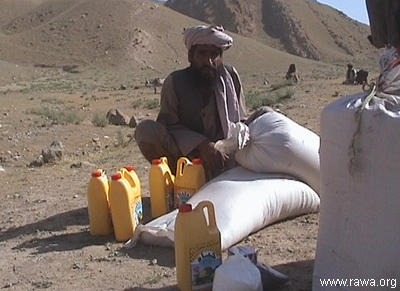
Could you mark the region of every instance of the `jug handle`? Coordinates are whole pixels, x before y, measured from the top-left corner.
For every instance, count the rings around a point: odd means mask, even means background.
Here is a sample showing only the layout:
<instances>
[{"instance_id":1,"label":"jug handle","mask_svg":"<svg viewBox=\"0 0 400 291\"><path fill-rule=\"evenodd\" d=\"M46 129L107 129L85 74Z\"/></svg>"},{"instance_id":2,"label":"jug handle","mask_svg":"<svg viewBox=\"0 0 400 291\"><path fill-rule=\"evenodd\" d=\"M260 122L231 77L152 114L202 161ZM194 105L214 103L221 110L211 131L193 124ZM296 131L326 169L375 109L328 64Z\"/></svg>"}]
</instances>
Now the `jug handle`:
<instances>
[{"instance_id":1,"label":"jug handle","mask_svg":"<svg viewBox=\"0 0 400 291\"><path fill-rule=\"evenodd\" d=\"M169 174L165 174L167 175L166 178L167 179L169 183L174 183L174 179L175 177L171 172L168 165L168 161L167 157L161 157L160 160L161 160L163 164L167 165L168 170Z\"/></svg>"},{"instance_id":2,"label":"jug handle","mask_svg":"<svg viewBox=\"0 0 400 291\"><path fill-rule=\"evenodd\" d=\"M182 157L178 159L177 165L177 169L176 176L182 176L183 174L183 170L186 165L190 163L190 162L186 157Z\"/></svg>"},{"instance_id":3,"label":"jug handle","mask_svg":"<svg viewBox=\"0 0 400 291\"><path fill-rule=\"evenodd\" d=\"M129 183L129 184L135 186L133 187L138 187L138 186L133 178L128 172L125 168L121 168L120 171L124 179L125 178Z\"/></svg>"},{"instance_id":4,"label":"jug handle","mask_svg":"<svg viewBox=\"0 0 400 291\"><path fill-rule=\"evenodd\" d=\"M207 200L208 201L201 201L198 205L204 212L204 208L207 208L208 220L209 222L208 227L215 227L216 225L215 213L213 204L212 202Z\"/></svg>"},{"instance_id":5,"label":"jug handle","mask_svg":"<svg viewBox=\"0 0 400 291\"><path fill-rule=\"evenodd\" d=\"M168 161L167 157L161 157L160 159L162 162L163 163L168 165Z\"/></svg>"}]
</instances>

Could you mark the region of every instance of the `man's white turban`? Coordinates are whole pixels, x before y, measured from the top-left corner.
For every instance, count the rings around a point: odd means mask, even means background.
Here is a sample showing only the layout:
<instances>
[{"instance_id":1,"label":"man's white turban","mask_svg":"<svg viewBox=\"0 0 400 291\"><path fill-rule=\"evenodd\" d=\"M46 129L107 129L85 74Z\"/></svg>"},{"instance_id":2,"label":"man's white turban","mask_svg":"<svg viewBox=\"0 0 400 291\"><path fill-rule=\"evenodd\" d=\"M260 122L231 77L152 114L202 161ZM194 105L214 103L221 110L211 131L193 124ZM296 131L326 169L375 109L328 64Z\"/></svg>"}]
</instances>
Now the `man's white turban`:
<instances>
[{"instance_id":1,"label":"man's white turban","mask_svg":"<svg viewBox=\"0 0 400 291\"><path fill-rule=\"evenodd\" d=\"M183 33L185 45L188 50L194 45L204 44L207 45L213 45L222 49L222 50L226 50L231 47L233 43L233 39L228 35L224 32L223 26L209 26L201 25L194 27L185 29Z\"/></svg>"}]
</instances>

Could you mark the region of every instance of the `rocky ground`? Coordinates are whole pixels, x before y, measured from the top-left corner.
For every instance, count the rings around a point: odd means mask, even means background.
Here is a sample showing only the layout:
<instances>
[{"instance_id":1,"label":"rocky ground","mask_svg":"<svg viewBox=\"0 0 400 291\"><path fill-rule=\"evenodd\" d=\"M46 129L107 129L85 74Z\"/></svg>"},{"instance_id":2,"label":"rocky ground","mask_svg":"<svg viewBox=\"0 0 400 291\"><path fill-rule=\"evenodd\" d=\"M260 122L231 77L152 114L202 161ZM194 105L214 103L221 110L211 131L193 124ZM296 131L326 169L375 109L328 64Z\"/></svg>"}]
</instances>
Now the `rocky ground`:
<instances>
[{"instance_id":1,"label":"rocky ground","mask_svg":"<svg viewBox=\"0 0 400 291\"><path fill-rule=\"evenodd\" d=\"M68 290L176 290L174 250L140 244L132 249L125 250L113 237L92 237L89 232L87 208L86 189L92 170L103 167L109 175L124 165L135 165L143 186L142 193L145 206L145 216L149 216L148 164L141 155L132 137L134 129L128 126L110 125L100 127L110 109L119 109L130 119L133 115L136 121L155 117L159 95L142 84L121 86L117 82L112 86L87 86L78 78L69 80L59 68L52 68L40 79L6 85L0 88L0 248L0 290ZM243 240L239 245L248 245L258 249L258 260L275 268L290 277L292 283L281 290L310 290L318 226L318 214L309 214L268 226ZM341 84L342 78L321 80L307 79L290 88L295 92L292 97L273 106L300 124L318 133L321 109L327 104L342 96L361 91L360 86L346 86ZM47 152L53 141L59 142L53 153L58 153L53 160L43 160L40 155ZM266 88L257 90L269 94Z\"/></svg>"}]
</instances>

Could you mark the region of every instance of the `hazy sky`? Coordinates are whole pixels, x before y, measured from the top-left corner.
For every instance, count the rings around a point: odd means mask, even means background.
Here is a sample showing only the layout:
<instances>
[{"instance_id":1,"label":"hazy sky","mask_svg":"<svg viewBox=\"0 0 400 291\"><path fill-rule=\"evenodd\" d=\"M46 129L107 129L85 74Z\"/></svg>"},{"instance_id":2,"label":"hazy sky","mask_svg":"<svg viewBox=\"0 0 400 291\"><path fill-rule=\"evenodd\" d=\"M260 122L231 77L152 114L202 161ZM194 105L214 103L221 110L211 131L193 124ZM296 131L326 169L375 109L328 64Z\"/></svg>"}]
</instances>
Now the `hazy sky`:
<instances>
[{"instance_id":1,"label":"hazy sky","mask_svg":"<svg viewBox=\"0 0 400 291\"><path fill-rule=\"evenodd\" d=\"M338 10L342 11L344 13L348 16L361 22L367 24L369 24L368 16L366 8L365 0L317 0L318 2L326 4L335 8Z\"/></svg>"}]
</instances>

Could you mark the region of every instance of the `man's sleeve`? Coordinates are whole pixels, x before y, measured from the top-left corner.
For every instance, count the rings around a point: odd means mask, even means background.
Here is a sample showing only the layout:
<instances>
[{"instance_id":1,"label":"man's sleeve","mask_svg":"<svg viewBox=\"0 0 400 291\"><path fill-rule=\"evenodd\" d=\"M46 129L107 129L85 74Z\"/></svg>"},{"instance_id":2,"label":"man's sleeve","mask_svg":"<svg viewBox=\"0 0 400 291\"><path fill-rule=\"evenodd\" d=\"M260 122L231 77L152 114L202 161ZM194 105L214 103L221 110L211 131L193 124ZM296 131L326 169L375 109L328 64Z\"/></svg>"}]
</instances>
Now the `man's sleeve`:
<instances>
[{"instance_id":1,"label":"man's sleeve","mask_svg":"<svg viewBox=\"0 0 400 291\"><path fill-rule=\"evenodd\" d=\"M202 142L207 139L204 135L198 133L188 128L182 124L178 114L178 106L179 102L174 89L173 76L169 75L164 82L161 92L160 111L157 118L157 121L166 125L168 130L173 137L181 152L185 155L189 154L193 150Z\"/></svg>"}]
</instances>

